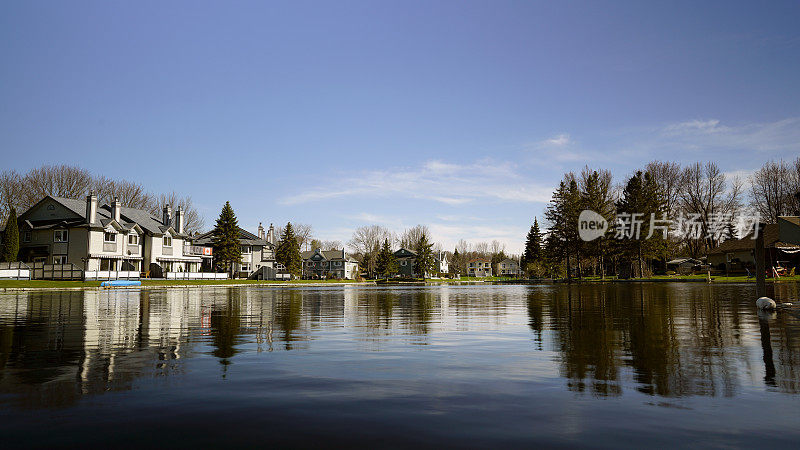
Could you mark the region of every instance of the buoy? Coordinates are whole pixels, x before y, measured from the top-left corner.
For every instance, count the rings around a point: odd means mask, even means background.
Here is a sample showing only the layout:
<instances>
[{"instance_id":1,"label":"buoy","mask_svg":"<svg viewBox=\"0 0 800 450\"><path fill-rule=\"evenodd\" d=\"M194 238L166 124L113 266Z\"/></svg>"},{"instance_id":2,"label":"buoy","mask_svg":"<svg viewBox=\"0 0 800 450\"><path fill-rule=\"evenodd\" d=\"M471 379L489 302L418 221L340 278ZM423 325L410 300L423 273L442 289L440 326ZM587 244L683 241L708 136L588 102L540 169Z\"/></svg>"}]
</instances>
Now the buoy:
<instances>
[{"instance_id":1,"label":"buoy","mask_svg":"<svg viewBox=\"0 0 800 450\"><path fill-rule=\"evenodd\" d=\"M772 310L776 309L776 305L775 301L767 297L762 297L758 299L757 298L756 304L757 308L761 310Z\"/></svg>"}]
</instances>

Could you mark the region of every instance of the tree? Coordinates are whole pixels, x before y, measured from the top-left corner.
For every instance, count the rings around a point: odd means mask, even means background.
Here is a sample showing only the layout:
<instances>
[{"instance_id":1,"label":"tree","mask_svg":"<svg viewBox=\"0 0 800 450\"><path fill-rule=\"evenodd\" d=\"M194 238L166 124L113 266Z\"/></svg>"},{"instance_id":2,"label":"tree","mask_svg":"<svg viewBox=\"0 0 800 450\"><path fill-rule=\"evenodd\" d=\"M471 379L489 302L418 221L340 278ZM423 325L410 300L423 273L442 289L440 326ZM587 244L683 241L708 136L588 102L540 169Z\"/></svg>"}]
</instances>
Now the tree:
<instances>
[{"instance_id":1,"label":"tree","mask_svg":"<svg viewBox=\"0 0 800 450\"><path fill-rule=\"evenodd\" d=\"M433 244L429 243L425 232L423 232L419 238L415 246L415 250L416 256L414 264L414 272L420 274L423 280L428 272L432 272L434 270L435 262L432 250Z\"/></svg>"},{"instance_id":2,"label":"tree","mask_svg":"<svg viewBox=\"0 0 800 450\"><path fill-rule=\"evenodd\" d=\"M385 239L382 247L378 255L376 265L376 271L378 275L382 275L388 277L392 274L397 272L397 263L389 243L388 239Z\"/></svg>"},{"instance_id":3,"label":"tree","mask_svg":"<svg viewBox=\"0 0 800 450\"><path fill-rule=\"evenodd\" d=\"M609 223L613 223L614 209L614 201L611 190L612 176L608 170L592 170L587 166L582 170L579 181L581 210L591 210L602 216ZM584 255L592 262L593 274L596 274L597 267L600 266L601 278L605 276L604 265L604 256L608 249L607 240L602 238L580 243Z\"/></svg>"},{"instance_id":4,"label":"tree","mask_svg":"<svg viewBox=\"0 0 800 450\"><path fill-rule=\"evenodd\" d=\"M771 161L766 163L750 177L751 189L751 205L767 223L776 223L779 216L789 215L793 196L792 187L792 172L789 166L782 160L777 162Z\"/></svg>"},{"instance_id":5,"label":"tree","mask_svg":"<svg viewBox=\"0 0 800 450\"><path fill-rule=\"evenodd\" d=\"M461 258L458 248L455 248L451 258L449 266L451 272L449 273L460 274Z\"/></svg>"},{"instance_id":6,"label":"tree","mask_svg":"<svg viewBox=\"0 0 800 450\"><path fill-rule=\"evenodd\" d=\"M306 247L312 240L313 226L309 224L296 223L292 226L299 245L301 249ZM309 249L305 248L308 250L314 250L314 248ZM323 250L321 247L317 247Z\"/></svg>"},{"instance_id":7,"label":"tree","mask_svg":"<svg viewBox=\"0 0 800 450\"><path fill-rule=\"evenodd\" d=\"M528 270L528 264L540 261L542 256L542 236L539 227L537 218L535 216L534 222L530 229L528 234L527 234L525 247L521 261L521 266L524 271Z\"/></svg>"},{"instance_id":8,"label":"tree","mask_svg":"<svg viewBox=\"0 0 800 450\"><path fill-rule=\"evenodd\" d=\"M217 220L213 233L213 238L212 242L215 260L230 274L233 275L233 271L236 264L241 262L241 246L239 240L239 231L238 222L233 209L227 200Z\"/></svg>"},{"instance_id":9,"label":"tree","mask_svg":"<svg viewBox=\"0 0 800 450\"><path fill-rule=\"evenodd\" d=\"M369 276L375 274L375 267L377 260L377 256L383 242L387 239L393 241L394 237L390 230L382 226L376 225L360 226L354 231L352 239L348 243L349 246L355 253L360 255L361 261L361 267L366 271Z\"/></svg>"},{"instance_id":10,"label":"tree","mask_svg":"<svg viewBox=\"0 0 800 450\"><path fill-rule=\"evenodd\" d=\"M650 238L650 217L660 218L663 208L658 192L658 186L648 172L637 171L627 182L617 206L619 221L617 225L625 228L617 233L623 233L626 238L620 244L627 257L638 259L639 276L644 277L643 260L645 256L652 256L652 251L658 246L654 245L660 236L654 234Z\"/></svg>"},{"instance_id":11,"label":"tree","mask_svg":"<svg viewBox=\"0 0 800 450\"><path fill-rule=\"evenodd\" d=\"M550 234L552 238L551 257L555 256L556 252L561 253L566 260L566 269L567 278L571 279L572 275L570 254L575 254L579 262L580 258L579 254L580 246L578 235L578 216L580 212L581 199L574 173L567 173L561 181L545 211L545 217L550 225Z\"/></svg>"},{"instance_id":12,"label":"tree","mask_svg":"<svg viewBox=\"0 0 800 450\"><path fill-rule=\"evenodd\" d=\"M709 162L704 165L699 162L684 168L681 180L680 206L685 214L698 214L701 227L699 239L688 239L687 242L691 256L698 257L703 252L715 247L721 241L710 233L711 221L720 217L731 216L737 212L740 206L741 182L735 177L729 186L725 176L716 164Z\"/></svg>"},{"instance_id":13,"label":"tree","mask_svg":"<svg viewBox=\"0 0 800 450\"><path fill-rule=\"evenodd\" d=\"M423 234L430 235L430 232L427 226L423 225L416 225L416 226L405 230L402 234L399 239L399 246L408 249L412 249L418 243L420 239Z\"/></svg>"},{"instance_id":14,"label":"tree","mask_svg":"<svg viewBox=\"0 0 800 450\"><path fill-rule=\"evenodd\" d=\"M287 272L295 276L300 276L302 267L302 259L300 253L300 245L290 221L284 229L279 243L276 250L276 260L285 266Z\"/></svg>"},{"instance_id":15,"label":"tree","mask_svg":"<svg viewBox=\"0 0 800 450\"><path fill-rule=\"evenodd\" d=\"M19 231L15 207L11 207L6 223L5 229L3 233L2 246L0 249L0 260L7 262L13 262L17 261L19 249Z\"/></svg>"}]
</instances>

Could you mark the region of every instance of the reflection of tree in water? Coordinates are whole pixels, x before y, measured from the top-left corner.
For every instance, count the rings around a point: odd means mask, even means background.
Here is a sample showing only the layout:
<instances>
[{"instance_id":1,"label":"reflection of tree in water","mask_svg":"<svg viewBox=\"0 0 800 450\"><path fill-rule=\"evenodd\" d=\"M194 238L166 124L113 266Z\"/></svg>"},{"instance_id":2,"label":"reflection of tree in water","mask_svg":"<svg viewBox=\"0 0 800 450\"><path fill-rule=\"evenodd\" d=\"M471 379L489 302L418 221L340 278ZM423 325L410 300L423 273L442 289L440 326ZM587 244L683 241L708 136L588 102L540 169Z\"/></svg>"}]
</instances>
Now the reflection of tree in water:
<instances>
[{"instance_id":1,"label":"reflection of tree in water","mask_svg":"<svg viewBox=\"0 0 800 450\"><path fill-rule=\"evenodd\" d=\"M623 380L629 375L641 393L660 396L715 395L732 396L737 392L742 370L750 363L743 338L743 329L757 329L758 323L751 309L732 304L730 298L742 298L738 291L702 285L687 287L630 284L626 285L598 285L562 286L547 290L530 290L528 294L529 324L538 342L543 331L549 327L555 331L554 343L563 376L568 379L568 388L578 392L588 391L596 395L620 395ZM797 327L781 326L772 328L772 345L779 349L776 382L781 391L797 393L798 344ZM544 322L547 313L550 317L550 324Z\"/></svg>"},{"instance_id":2,"label":"reflection of tree in water","mask_svg":"<svg viewBox=\"0 0 800 450\"><path fill-rule=\"evenodd\" d=\"M238 300L238 290L234 289L229 291L228 299L221 305L215 304L211 312L210 319L210 325L214 349L212 353L215 357L220 358L220 363L226 366L232 363L230 359L239 352L236 348L240 333L241 317L241 311L240 304Z\"/></svg>"},{"instance_id":3,"label":"reflection of tree in water","mask_svg":"<svg viewBox=\"0 0 800 450\"><path fill-rule=\"evenodd\" d=\"M285 348L290 351L293 347L293 343L301 339L296 333L301 327L303 315L303 299L302 292L298 290L283 290L277 296L275 311L275 321L276 327L282 331L282 337L278 338L286 343Z\"/></svg>"}]
</instances>

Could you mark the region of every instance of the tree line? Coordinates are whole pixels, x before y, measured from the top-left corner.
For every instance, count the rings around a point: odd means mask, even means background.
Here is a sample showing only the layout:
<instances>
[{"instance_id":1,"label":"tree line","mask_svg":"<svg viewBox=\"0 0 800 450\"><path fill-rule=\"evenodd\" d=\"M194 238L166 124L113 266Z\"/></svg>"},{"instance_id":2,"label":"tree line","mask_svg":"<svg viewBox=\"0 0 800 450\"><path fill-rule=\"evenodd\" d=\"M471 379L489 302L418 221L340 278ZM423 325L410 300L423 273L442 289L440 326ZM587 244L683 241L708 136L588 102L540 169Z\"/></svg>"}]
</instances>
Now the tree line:
<instances>
[{"instance_id":1,"label":"tree line","mask_svg":"<svg viewBox=\"0 0 800 450\"><path fill-rule=\"evenodd\" d=\"M683 166L675 162L653 161L616 184L610 171L586 167L578 173L568 172L562 178L544 212L547 230L541 230L536 217L526 238L525 249L521 259L522 266L529 275L543 277L604 276L610 273L626 277L651 275L654 271L665 271L667 259L677 256L703 257L727 239L740 237L736 224L737 217L744 214L760 218L760 222L775 223L781 215L800 215L800 157L793 162L769 161L745 180L724 174L715 163L696 163ZM588 241L579 238L579 216L584 209L594 211L614 227L610 236ZM691 218L692 229L677 234L671 227L684 218ZM632 213L640 214L638 222Z\"/></svg>"},{"instance_id":2,"label":"tree line","mask_svg":"<svg viewBox=\"0 0 800 450\"><path fill-rule=\"evenodd\" d=\"M169 205L174 208L182 207L185 213L185 232L192 233L201 231L204 225L203 219L194 205L190 196L182 196L175 192L163 193L153 193L146 190L141 184L127 180L117 180L92 173L88 170L80 167L62 164L63 165L43 165L23 173L12 170L0 171L0 223L5 224L12 210L22 213L48 195L61 198L84 199L89 192L94 192L98 197L100 204L110 204L114 198L118 198L123 206L146 210L157 217L161 217L161 212L164 206Z\"/></svg>"}]
</instances>

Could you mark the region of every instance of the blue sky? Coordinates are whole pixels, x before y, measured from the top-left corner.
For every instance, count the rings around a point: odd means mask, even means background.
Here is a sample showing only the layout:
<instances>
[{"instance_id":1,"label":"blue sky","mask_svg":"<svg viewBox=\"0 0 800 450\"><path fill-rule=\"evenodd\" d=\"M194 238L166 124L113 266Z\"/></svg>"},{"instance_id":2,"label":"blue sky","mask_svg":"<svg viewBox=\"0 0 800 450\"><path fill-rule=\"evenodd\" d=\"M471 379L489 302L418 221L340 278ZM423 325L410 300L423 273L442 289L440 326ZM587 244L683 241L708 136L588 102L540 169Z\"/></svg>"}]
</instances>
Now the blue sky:
<instances>
[{"instance_id":1,"label":"blue sky","mask_svg":"<svg viewBox=\"0 0 800 450\"><path fill-rule=\"evenodd\" d=\"M378 223L397 230L420 223L429 224L435 239L449 248L460 238L474 241L498 239L517 252L535 214L540 216L551 191L564 172L588 165L612 169L618 180L653 159L716 161L724 171L745 176L769 159L800 155L800 2L501 2L384 1L288 2L54 2L5 2L0 19L0 144L7 166L21 171L45 163L74 163L100 174L139 181L155 192L173 190L191 195L210 225L224 202L230 200L242 224L252 230L259 223L295 221L313 224L317 237L346 241L358 225Z\"/></svg>"}]
</instances>

